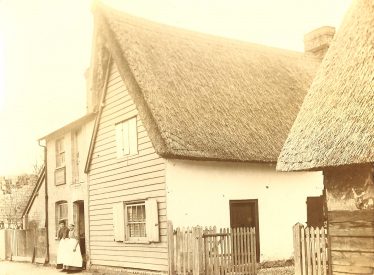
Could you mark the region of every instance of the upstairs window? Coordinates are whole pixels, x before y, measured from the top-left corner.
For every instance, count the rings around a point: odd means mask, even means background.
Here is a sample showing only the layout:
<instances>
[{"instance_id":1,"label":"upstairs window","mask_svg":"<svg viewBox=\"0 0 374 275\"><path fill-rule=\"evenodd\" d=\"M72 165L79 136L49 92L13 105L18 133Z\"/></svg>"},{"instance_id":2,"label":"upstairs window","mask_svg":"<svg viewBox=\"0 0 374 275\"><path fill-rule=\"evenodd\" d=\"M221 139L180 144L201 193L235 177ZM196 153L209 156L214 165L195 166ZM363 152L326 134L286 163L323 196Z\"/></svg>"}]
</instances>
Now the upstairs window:
<instances>
[{"instance_id":1,"label":"upstairs window","mask_svg":"<svg viewBox=\"0 0 374 275\"><path fill-rule=\"evenodd\" d=\"M55 179L55 185L61 185L66 183L66 179L65 160L65 153L64 138L61 138L56 140L55 148L56 160Z\"/></svg>"},{"instance_id":2,"label":"upstairs window","mask_svg":"<svg viewBox=\"0 0 374 275\"><path fill-rule=\"evenodd\" d=\"M59 138L61 139L56 140L56 168L62 167L65 166L65 155L64 142L64 138Z\"/></svg>"},{"instance_id":3,"label":"upstairs window","mask_svg":"<svg viewBox=\"0 0 374 275\"><path fill-rule=\"evenodd\" d=\"M137 124L136 117L127 120L119 123L115 125L116 131L116 137L117 157L119 158L127 156L136 155L138 152L137 129Z\"/></svg>"}]
</instances>

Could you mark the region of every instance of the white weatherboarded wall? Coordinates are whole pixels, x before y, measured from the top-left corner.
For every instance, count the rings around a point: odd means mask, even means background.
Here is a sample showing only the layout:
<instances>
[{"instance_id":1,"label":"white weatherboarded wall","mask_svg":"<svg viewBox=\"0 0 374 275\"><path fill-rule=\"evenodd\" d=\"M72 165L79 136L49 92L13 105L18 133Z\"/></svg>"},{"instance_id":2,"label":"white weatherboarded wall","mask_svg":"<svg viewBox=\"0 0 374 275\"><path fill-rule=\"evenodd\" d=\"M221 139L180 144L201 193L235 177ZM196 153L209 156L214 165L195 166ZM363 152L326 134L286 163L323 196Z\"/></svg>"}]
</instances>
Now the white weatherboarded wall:
<instances>
[{"instance_id":1,"label":"white weatherboarded wall","mask_svg":"<svg viewBox=\"0 0 374 275\"><path fill-rule=\"evenodd\" d=\"M155 151L140 118L136 107L119 73L115 64L113 64L110 73L104 107L101 116L89 174L89 217L91 262L93 265L164 271L168 271L166 204L165 185L165 161ZM158 241L149 243L135 243L121 242L124 230L117 232L118 227L124 225L113 221L113 214L115 218L124 214L113 213L113 206L123 203L137 201L146 201L150 199L157 201L158 208L159 232ZM116 125L136 116L137 120L137 134L138 150L137 154L119 158L117 156L116 133ZM153 235L151 241L155 240Z\"/></svg>"},{"instance_id":2,"label":"white weatherboarded wall","mask_svg":"<svg viewBox=\"0 0 374 275\"><path fill-rule=\"evenodd\" d=\"M252 164L221 162L212 162L181 160L168 160L166 172L168 219L173 221L174 227L181 226L190 226L201 225L205 226L230 227L229 200L258 199L261 261L283 259L289 258L293 255L292 226L298 222L306 222L306 196L318 196L322 194L323 186L322 172L279 173L275 171L275 166L263 164Z\"/></svg>"}]
</instances>

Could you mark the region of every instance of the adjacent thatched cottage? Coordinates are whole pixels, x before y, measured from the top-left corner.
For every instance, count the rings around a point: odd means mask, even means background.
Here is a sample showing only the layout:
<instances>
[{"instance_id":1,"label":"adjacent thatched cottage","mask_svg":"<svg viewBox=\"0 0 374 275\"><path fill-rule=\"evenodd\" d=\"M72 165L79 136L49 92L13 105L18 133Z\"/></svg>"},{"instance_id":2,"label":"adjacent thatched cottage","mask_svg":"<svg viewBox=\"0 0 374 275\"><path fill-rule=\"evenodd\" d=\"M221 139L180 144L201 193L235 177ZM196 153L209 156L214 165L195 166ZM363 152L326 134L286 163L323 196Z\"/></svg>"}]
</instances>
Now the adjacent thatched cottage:
<instances>
[{"instance_id":1,"label":"adjacent thatched cottage","mask_svg":"<svg viewBox=\"0 0 374 275\"><path fill-rule=\"evenodd\" d=\"M339 31L334 39L312 84L280 155L277 168L284 171L307 170L323 170L325 187L327 191L328 230L331 253L332 274L374 274L374 182L373 178L374 146L374 120L373 116L374 98L374 0L361 0L355 1L345 18Z\"/></svg>"},{"instance_id":2,"label":"adjacent thatched cottage","mask_svg":"<svg viewBox=\"0 0 374 275\"><path fill-rule=\"evenodd\" d=\"M299 53L205 35L150 22L99 6L95 9L95 32L91 71L91 89L88 95L89 109L98 112L86 167L89 178L89 195L90 259L92 265L109 266L164 271L168 271L167 220L171 220L175 226L214 225L220 227L255 226L260 260L281 259L292 257L292 225L299 221L306 221L306 197L322 195L322 177L321 173L275 173L275 162L321 59Z\"/></svg>"}]
</instances>

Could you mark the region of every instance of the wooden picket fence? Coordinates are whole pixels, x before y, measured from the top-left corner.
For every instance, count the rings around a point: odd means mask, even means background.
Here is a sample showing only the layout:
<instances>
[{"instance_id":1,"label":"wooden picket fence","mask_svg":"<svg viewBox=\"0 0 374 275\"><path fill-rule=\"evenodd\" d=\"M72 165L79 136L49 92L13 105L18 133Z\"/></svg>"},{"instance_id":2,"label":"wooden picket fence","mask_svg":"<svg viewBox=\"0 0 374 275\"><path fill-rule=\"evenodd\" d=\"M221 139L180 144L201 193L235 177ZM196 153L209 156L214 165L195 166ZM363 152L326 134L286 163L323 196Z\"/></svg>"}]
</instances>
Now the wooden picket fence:
<instances>
[{"instance_id":1,"label":"wooden picket fence","mask_svg":"<svg viewBox=\"0 0 374 275\"><path fill-rule=\"evenodd\" d=\"M296 223L293 228L294 251L295 263L295 275L329 275L328 260L328 245L327 230L323 227L318 228L308 227L304 227L301 223Z\"/></svg>"},{"instance_id":2,"label":"wooden picket fence","mask_svg":"<svg viewBox=\"0 0 374 275\"><path fill-rule=\"evenodd\" d=\"M169 221L168 233L169 241L169 274L188 275L219 275L228 274L253 275L257 274L256 259L256 253L255 228L224 228L217 231L216 227L204 228L198 226L189 228L176 228L174 231L172 225Z\"/></svg>"}]
</instances>

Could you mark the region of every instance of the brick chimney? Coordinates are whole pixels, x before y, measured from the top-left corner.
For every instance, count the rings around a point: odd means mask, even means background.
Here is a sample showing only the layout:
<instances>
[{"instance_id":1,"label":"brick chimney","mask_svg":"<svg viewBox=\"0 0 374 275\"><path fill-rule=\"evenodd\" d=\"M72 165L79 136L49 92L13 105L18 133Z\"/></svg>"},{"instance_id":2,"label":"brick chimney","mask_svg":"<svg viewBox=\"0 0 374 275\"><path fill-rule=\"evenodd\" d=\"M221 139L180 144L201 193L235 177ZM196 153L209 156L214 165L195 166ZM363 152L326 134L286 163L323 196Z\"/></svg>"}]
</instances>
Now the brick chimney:
<instances>
[{"instance_id":1,"label":"brick chimney","mask_svg":"<svg viewBox=\"0 0 374 275\"><path fill-rule=\"evenodd\" d=\"M304 49L306 54L311 55L318 58L322 60L327 51L335 33L335 28L330 26L324 26L307 33L304 37Z\"/></svg>"}]
</instances>

